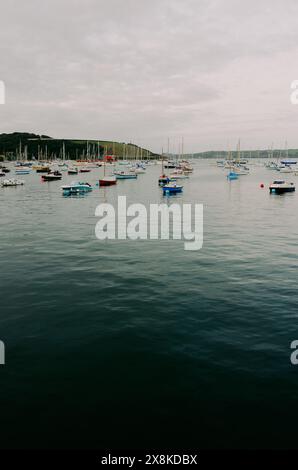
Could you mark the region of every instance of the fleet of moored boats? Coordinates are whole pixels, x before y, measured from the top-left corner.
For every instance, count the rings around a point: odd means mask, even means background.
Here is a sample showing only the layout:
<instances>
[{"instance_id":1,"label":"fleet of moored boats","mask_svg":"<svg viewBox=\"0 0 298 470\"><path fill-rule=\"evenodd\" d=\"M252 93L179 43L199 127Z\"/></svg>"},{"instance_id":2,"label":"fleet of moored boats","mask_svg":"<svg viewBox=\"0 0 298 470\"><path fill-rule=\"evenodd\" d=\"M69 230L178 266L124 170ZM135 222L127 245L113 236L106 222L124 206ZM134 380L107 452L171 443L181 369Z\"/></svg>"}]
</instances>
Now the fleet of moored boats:
<instances>
[{"instance_id":1,"label":"fleet of moored boats","mask_svg":"<svg viewBox=\"0 0 298 470\"><path fill-rule=\"evenodd\" d=\"M98 187L116 185L118 180L136 180L138 176L146 173L147 166L161 164L162 166L162 174L159 178L158 182L162 190L164 195L181 193L183 189L182 185L177 183L177 180L188 179L193 170L193 168L187 160L173 162L168 160L165 164L163 159L159 161L134 161L134 162L122 160L117 162L105 162L101 161L95 162L64 162L64 161L36 163L32 162L16 162L14 170L16 175L27 175L35 171L36 173L41 175L41 181L46 182L57 181L62 180L64 171L69 175L76 175L88 173L95 168L103 167L104 171L104 175L98 179ZM62 193L66 196L84 194L93 190L92 185L87 182L75 181L61 187ZM24 185L25 181L13 178L2 181L1 186L3 187ZM6 175L4 168L8 173L10 170L2 166L3 171L0 176ZM165 172L165 168L174 170L168 176ZM108 168L110 174L105 174Z\"/></svg>"},{"instance_id":2,"label":"fleet of moored boats","mask_svg":"<svg viewBox=\"0 0 298 470\"><path fill-rule=\"evenodd\" d=\"M104 173L102 177L99 177L97 185L103 187L116 185L118 180L135 180L141 175L146 173L146 168L150 165L162 164L162 169L161 174L158 179L158 183L161 188L164 195L168 195L180 193L183 191L182 181L189 179L194 170L189 161L185 160L168 160L161 158L160 160L150 161L131 161L125 160L108 162L102 161L93 162L79 161L31 162L19 162L15 163L14 170L16 176L23 175L27 175L35 171L36 173L41 175L41 181L46 182L57 181L62 180L64 171L69 175L89 174L93 169L103 167ZM228 170L226 176L229 181L237 180L241 176L249 175L250 171L249 165L247 160L241 159L239 142L238 155L236 159L218 160L216 163L217 167ZM286 159L279 161L267 161L264 165L267 169L276 171L280 173L286 173L298 175L298 170L295 171L296 161ZM74 181L69 184L61 186L62 194L66 196L84 194L92 191L92 186L89 182ZM25 185L25 180L16 178L6 178L7 174L12 170L4 165L0 165L0 183L2 187L13 187ZM288 182L280 178L273 181L269 188L269 192L279 194L296 191L294 182Z\"/></svg>"}]
</instances>

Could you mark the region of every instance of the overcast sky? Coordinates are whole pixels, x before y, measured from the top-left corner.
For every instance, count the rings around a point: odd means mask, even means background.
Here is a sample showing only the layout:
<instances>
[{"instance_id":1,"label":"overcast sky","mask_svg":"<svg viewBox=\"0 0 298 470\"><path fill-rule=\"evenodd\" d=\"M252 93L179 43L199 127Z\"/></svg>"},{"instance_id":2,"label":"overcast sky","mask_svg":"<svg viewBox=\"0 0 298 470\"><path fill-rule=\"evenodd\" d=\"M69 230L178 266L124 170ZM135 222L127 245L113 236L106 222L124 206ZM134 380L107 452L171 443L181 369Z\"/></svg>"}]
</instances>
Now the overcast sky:
<instances>
[{"instance_id":1,"label":"overcast sky","mask_svg":"<svg viewBox=\"0 0 298 470\"><path fill-rule=\"evenodd\" d=\"M235 147L240 137L244 148L268 148L273 141L275 147L284 147L286 139L290 147L298 147L298 107L290 103L290 83L298 77L298 0L292 0L35 0L1 0L0 29L0 79L6 84L6 105L0 105L0 132L29 131L62 138L112 139L122 141L134 141L159 152L170 137L172 151L176 149L183 135L187 152Z\"/></svg>"}]
</instances>

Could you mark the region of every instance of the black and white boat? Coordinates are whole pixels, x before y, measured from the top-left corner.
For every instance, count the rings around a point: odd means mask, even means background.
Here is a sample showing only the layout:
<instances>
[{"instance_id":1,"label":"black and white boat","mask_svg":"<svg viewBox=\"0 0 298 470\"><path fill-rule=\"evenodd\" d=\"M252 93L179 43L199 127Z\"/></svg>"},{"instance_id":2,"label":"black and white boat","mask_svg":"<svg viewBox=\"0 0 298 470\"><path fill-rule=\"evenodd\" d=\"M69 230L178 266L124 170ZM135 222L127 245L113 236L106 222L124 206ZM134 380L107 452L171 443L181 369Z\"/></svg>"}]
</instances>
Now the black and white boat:
<instances>
[{"instance_id":1,"label":"black and white boat","mask_svg":"<svg viewBox=\"0 0 298 470\"><path fill-rule=\"evenodd\" d=\"M52 171L46 174L42 175L42 177L41 177L43 181L52 181L61 180L62 178L62 174L58 171Z\"/></svg>"},{"instance_id":2,"label":"black and white boat","mask_svg":"<svg viewBox=\"0 0 298 470\"><path fill-rule=\"evenodd\" d=\"M164 168L169 169L175 169L176 167L176 163L172 161L169 161L164 164Z\"/></svg>"},{"instance_id":3,"label":"black and white boat","mask_svg":"<svg viewBox=\"0 0 298 470\"><path fill-rule=\"evenodd\" d=\"M6 173L5 174L10 172L10 169L4 166L0 166L0 170L2 173Z\"/></svg>"},{"instance_id":4,"label":"black and white boat","mask_svg":"<svg viewBox=\"0 0 298 470\"><path fill-rule=\"evenodd\" d=\"M269 187L270 194L273 193L277 194L281 194L289 192L293 192L295 191L295 187L294 183L290 183L283 180L277 180L273 182Z\"/></svg>"},{"instance_id":5,"label":"black and white boat","mask_svg":"<svg viewBox=\"0 0 298 470\"><path fill-rule=\"evenodd\" d=\"M13 187L20 186L25 184L25 182L24 180L12 179L6 179L2 181L1 182L1 186L4 187Z\"/></svg>"}]
</instances>

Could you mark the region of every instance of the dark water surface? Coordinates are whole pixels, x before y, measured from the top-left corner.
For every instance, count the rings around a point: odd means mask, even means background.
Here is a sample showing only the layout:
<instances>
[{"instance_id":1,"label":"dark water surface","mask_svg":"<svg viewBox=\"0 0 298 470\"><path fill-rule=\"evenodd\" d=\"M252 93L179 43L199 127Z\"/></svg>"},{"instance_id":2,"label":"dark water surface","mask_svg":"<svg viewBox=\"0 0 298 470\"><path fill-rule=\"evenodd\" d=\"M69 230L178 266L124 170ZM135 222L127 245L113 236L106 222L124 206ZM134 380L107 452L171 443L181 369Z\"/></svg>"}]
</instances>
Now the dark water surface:
<instances>
[{"instance_id":1,"label":"dark water surface","mask_svg":"<svg viewBox=\"0 0 298 470\"><path fill-rule=\"evenodd\" d=\"M184 193L174 201L204 203L204 245L201 251L184 251L182 241L100 241L95 238L95 208L101 201L115 202L118 195L126 195L129 202L159 202L164 199L156 183L161 167L151 167L135 181L119 181L117 187L97 190L83 198L62 198L60 188L61 182L41 183L37 174L24 176L26 187L0 189L0 285L1 293L0 338L6 344L6 365L0 367L0 447L107 448L220 447L297 447L296 432L298 420L298 368L290 364L290 342L298 338L298 240L298 194L269 196L268 185L278 174L254 165L250 174L228 184L222 170L206 162L199 162L190 180L184 182ZM93 170L85 179L95 182L102 170ZM64 176L64 183L75 178ZM259 187L260 182L265 182L265 190Z\"/></svg>"}]
</instances>

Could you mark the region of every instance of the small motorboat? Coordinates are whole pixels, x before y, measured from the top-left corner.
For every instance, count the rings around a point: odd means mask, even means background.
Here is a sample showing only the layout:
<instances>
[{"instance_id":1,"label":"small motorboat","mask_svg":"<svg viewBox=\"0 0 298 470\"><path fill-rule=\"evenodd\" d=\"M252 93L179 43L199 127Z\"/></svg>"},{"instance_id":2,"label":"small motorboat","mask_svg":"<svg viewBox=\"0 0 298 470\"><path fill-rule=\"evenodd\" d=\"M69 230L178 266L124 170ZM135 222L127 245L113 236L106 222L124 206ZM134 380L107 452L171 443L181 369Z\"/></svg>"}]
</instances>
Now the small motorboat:
<instances>
[{"instance_id":1,"label":"small motorboat","mask_svg":"<svg viewBox=\"0 0 298 470\"><path fill-rule=\"evenodd\" d=\"M115 171L114 174L117 180L118 179L137 179L137 175L136 173L132 173L123 171Z\"/></svg>"},{"instance_id":2,"label":"small motorboat","mask_svg":"<svg viewBox=\"0 0 298 470\"><path fill-rule=\"evenodd\" d=\"M89 183L85 182L73 182L69 185L65 185L61 187L62 191L63 191L63 195L67 196L72 195L78 195L87 193L92 191L92 187Z\"/></svg>"},{"instance_id":3,"label":"small motorboat","mask_svg":"<svg viewBox=\"0 0 298 470\"><path fill-rule=\"evenodd\" d=\"M277 170L281 173L293 173L294 171L290 166L286 165L283 165L277 168Z\"/></svg>"},{"instance_id":4,"label":"small motorboat","mask_svg":"<svg viewBox=\"0 0 298 470\"><path fill-rule=\"evenodd\" d=\"M50 171L50 167L45 165L40 165L42 166L38 166L34 168L37 174L38 173L49 173Z\"/></svg>"},{"instance_id":5,"label":"small motorboat","mask_svg":"<svg viewBox=\"0 0 298 470\"><path fill-rule=\"evenodd\" d=\"M68 170L68 174L71 175L77 175L78 173L78 169L76 168L69 168Z\"/></svg>"},{"instance_id":6,"label":"small motorboat","mask_svg":"<svg viewBox=\"0 0 298 470\"><path fill-rule=\"evenodd\" d=\"M193 172L193 168L187 160L183 160L180 165L182 170L186 174L188 173L189 174Z\"/></svg>"},{"instance_id":7,"label":"small motorboat","mask_svg":"<svg viewBox=\"0 0 298 470\"><path fill-rule=\"evenodd\" d=\"M184 173L186 174L190 174L193 173L193 168L191 166L187 166L185 164L182 168Z\"/></svg>"},{"instance_id":8,"label":"small motorboat","mask_svg":"<svg viewBox=\"0 0 298 470\"><path fill-rule=\"evenodd\" d=\"M44 175L41 176L42 180L47 182L52 181L61 180L62 178L62 174L58 171L52 171Z\"/></svg>"},{"instance_id":9,"label":"small motorboat","mask_svg":"<svg viewBox=\"0 0 298 470\"><path fill-rule=\"evenodd\" d=\"M164 166L166 169L175 169L176 167L176 166L175 162L169 161L165 163Z\"/></svg>"},{"instance_id":10,"label":"small motorboat","mask_svg":"<svg viewBox=\"0 0 298 470\"><path fill-rule=\"evenodd\" d=\"M136 174L142 174L146 173L146 170L143 168L138 166L136 167L132 167L130 170L130 172L134 172Z\"/></svg>"},{"instance_id":11,"label":"small motorboat","mask_svg":"<svg viewBox=\"0 0 298 470\"><path fill-rule=\"evenodd\" d=\"M49 165L34 165L33 167L32 165L32 170L35 170L37 174L38 173L47 173L51 170L50 169Z\"/></svg>"},{"instance_id":12,"label":"small motorboat","mask_svg":"<svg viewBox=\"0 0 298 470\"><path fill-rule=\"evenodd\" d=\"M163 193L164 195L180 193L183 191L183 186L177 184L172 182L173 183L169 183L163 186Z\"/></svg>"},{"instance_id":13,"label":"small motorboat","mask_svg":"<svg viewBox=\"0 0 298 470\"><path fill-rule=\"evenodd\" d=\"M295 191L295 187L294 183L289 183L283 180L277 180L273 182L269 187L270 195L271 193L278 194L282 194L288 192L293 192Z\"/></svg>"},{"instance_id":14,"label":"small motorboat","mask_svg":"<svg viewBox=\"0 0 298 470\"><path fill-rule=\"evenodd\" d=\"M20 168L20 167L23 168L29 168L27 167L31 168L32 166L32 162L25 161L19 162L21 161L15 163L15 167Z\"/></svg>"},{"instance_id":15,"label":"small motorboat","mask_svg":"<svg viewBox=\"0 0 298 470\"><path fill-rule=\"evenodd\" d=\"M234 180L238 179L238 174L233 171L230 171L227 176L227 179L230 180Z\"/></svg>"},{"instance_id":16,"label":"small motorboat","mask_svg":"<svg viewBox=\"0 0 298 470\"><path fill-rule=\"evenodd\" d=\"M30 174L31 172L31 168L27 167L20 166L19 168L15 169L15 174L18 175L23 175Z\"/></svg>"},{"instance_id":17,"label":"small motorboat","mask_svg":"<svg viewBox=\"0 0 298 470\"><path fill-rule=\"evenodd\" d=\"M99 180L99 186L108 186L115 185L117 182L117 180L115 176L104 176L103 178Z\"/></svg>"},{"instance_id":18,"label":"small motorboat","mask_svg":"<svg viewBox=\"0 0 298 470\"><path fill-rule=\"evenodd\" d=\"M83 167L79 169L80 173L88 173L92 170L89 168Z\"/></svg>"},{"instance_id":19,"label":"small motorboat","mask_svg":"<svg viewBox=\"0 0 298 470\"><path fill-rule=\"evenodd\" d=\"M5 166L1 166L0 169L1 172L5 174L11 172L9 171L11 170L6 167Z\"/></svg>"},{"instance_id":20,"label":"small motorboat","mask_svg":"<svg viewBox=\"0 0 298 470\"><path fill-rule=\"evenodd\" d=\"M278 170L278 166L276 162L271 161L271 162L265 164L265 167L270 170Z\"/></svg>"},{"instance_id":21,"label":"small motorboat","mask_svg":"<svg viewBox=\"0 0 298 470\"><path fill-rule=\"evenodd\" d=\"M6 179L2 181L1 184L2 187L14 187L26 184L24 180L10 179Z\"/></svg>"}]
</instances>

